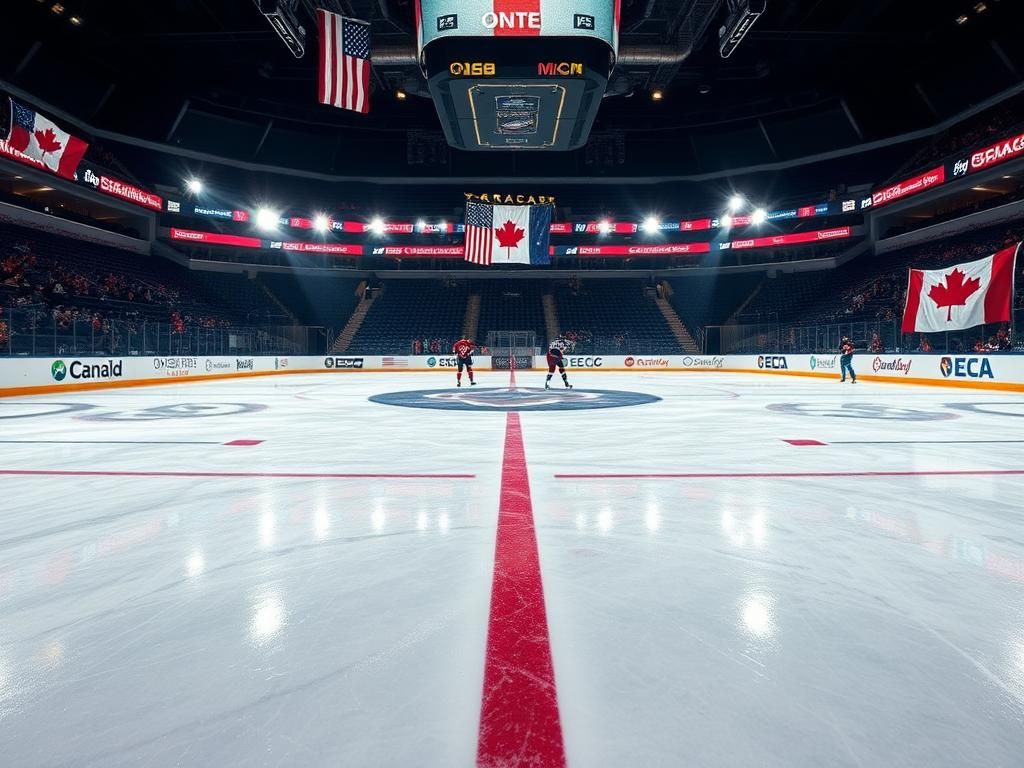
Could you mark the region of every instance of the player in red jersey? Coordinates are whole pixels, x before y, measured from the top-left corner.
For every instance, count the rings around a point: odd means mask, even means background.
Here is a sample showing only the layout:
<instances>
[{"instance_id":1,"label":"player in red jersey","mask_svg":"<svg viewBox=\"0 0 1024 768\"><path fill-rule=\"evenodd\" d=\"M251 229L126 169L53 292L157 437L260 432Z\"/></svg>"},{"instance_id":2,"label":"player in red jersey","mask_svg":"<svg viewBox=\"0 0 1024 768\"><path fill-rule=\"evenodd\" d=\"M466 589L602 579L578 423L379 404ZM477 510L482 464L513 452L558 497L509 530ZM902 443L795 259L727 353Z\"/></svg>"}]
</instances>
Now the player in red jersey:
<instances>
[{"instance_id":1,"label":"player in red jersey","mask_svg":"<svg viewBox=\"0 0 1024 768\"><path fill-rule=\"evenodd\" d=\"M464 366L468 372L469 379L471 385L475 385L474 374L472 366L472 352L474 351L475 345L473 341L464 338L457 341L453 347L453 351L456 356L458 368L457 375L457 387L461 387L462 374Z\"/></svg>"},{"instance_id":2,"label":"player in red jersey","mask_svg":"<svg viewBox=\"0 0 1024 768\"><path fill-rule=\"evenodd\" d=\"M547 355L548 372L545 384L545 389L550 389L550 381L557 366L566 389L572 389L572 385L569 384L564 367L564 348L568 345L561 339L557 339L551 343Z\"/></svg>"}]
</instances>

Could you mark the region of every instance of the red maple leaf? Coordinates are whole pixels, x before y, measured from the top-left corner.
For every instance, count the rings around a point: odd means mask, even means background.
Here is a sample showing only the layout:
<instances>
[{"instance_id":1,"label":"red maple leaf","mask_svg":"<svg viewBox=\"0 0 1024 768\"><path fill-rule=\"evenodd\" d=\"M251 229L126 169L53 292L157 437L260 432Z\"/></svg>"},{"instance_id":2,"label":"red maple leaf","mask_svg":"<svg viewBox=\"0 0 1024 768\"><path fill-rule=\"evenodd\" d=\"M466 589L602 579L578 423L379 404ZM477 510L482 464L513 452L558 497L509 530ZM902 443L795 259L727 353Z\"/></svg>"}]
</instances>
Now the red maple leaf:
<instances>
[{"instance_id":1,"label":"red maple leaf","mask_svg":"<svg viewBox=\"0 0 1024 768\"><path fill-rule=\"evenodd\" d=\"M62 148L62 144L57 138L52 128L48 128L44 131L35 130L34 135L39 146L43 154L54 152Z\"/></svg>"},{"instance_id":2,"label":"red maple leaf","mask_svg":"<svg viewBox=\"0 0 1024 768\"><path fill-rule=\"evenodd\" d=\"M510 249L518 247L519 241L523 239L525 233L523 229L516 227L512 221L508 219L502 227L495 230L500 247L505 247L509 252L506 256L510 256Z\"/></svg>"},{"instance_id":3,"label":"red maple leaf","mask_svg":"<svg viewBox=\"0 0 1024 768\"><path fill-rule=\"evenodd\" d=\"M974 278L964 281L965 275L960 269L956 269L944 276L946 285L937 284L931 287L928 293L929 298L933 300L938 308L947 307L947 322L951 322L951 314L952 306L965 306L968 298L974 293L980 289L980 279Z\"/></svg>"}]
</instances>

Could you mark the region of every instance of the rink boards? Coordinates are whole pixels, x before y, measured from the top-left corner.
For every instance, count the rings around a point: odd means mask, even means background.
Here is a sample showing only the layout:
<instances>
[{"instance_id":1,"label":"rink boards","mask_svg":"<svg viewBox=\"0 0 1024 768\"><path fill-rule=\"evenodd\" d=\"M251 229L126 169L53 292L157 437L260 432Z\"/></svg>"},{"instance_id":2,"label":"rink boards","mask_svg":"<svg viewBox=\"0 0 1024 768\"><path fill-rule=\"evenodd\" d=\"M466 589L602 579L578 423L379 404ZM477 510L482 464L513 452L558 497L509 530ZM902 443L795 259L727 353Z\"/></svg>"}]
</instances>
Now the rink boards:
<instances>
[{"instance_id":1,"label":"rink boards","mask_svg":"<svg viewBox=\"0 0 1024 768\"><path fill-rule=\"evenodd\" d=\"M455 356L439 355L407 356L370 356L353 354L318 356L223 356L104 357L44 357L0 359L0 396L24 395L222 379L298 373L423 372L433 371L451 374L456 370ZM1024 355L1004 354L987 355L881 354L862 353L854 356L854 369L863 380L1009 391L1024 391ZM834 379L840 375L839 355L776 354L772 355L636 355L566 355L566 368L575 372L654 372L717 371L827 378ZM493 369L491 356L475 356L474 367L482 371ZM536 357L534 370L545 369L543 357ZM508 369L501 361L494 368Z\"/></svg>"}]
</instances>

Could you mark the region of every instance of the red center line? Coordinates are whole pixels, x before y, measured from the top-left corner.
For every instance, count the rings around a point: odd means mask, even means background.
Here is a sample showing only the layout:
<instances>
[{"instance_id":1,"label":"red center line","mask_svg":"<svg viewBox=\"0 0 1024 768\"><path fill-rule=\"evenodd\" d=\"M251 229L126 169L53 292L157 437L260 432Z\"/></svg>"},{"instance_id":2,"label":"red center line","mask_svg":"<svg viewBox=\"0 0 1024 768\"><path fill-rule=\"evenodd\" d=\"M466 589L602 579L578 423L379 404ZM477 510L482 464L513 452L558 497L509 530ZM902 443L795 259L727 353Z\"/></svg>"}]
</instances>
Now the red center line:
<instances>
[{"instance_id":1,"label":"red center line","mask_svg":"<svg viewBox=\"0 0 1024 768\"><path fill-rule=\"evenodd\" d=\"M558 768L566 764L530 491L519 413L507 413L493 581L488 629L477 759L479 768L502 768L514 766L532 766Z\"/></svg>"},{"instance_id":2,"label":"red center line","mask_svg":"<svg viewBox=\"0 0 1024 768\"><path fill-rule=\"evenodd\" d=\"M7 469L0 469L0 476L35 476L114 477L173 478L270 478L293 479L474 479L476 474L454 473L318 473L296 472L192 471L155 471L109 470Z\"/></svg>"},{"instance_id":3,"label":"red center line","mask_svg":"<svg viewBox=\"0 0 1024 768\"><path fill-rule=\"evenodd\" d=\"M591 474L557 473L553 476L557 479L727 479L760 478L768 479L779 478L831 478L854 477L912 477L935 476L1015 476L1024 475L1024 469L969 469L965 470L854 471L786 472L694 472L672 473L613 473Z\"/></svg>"}]
</instances>

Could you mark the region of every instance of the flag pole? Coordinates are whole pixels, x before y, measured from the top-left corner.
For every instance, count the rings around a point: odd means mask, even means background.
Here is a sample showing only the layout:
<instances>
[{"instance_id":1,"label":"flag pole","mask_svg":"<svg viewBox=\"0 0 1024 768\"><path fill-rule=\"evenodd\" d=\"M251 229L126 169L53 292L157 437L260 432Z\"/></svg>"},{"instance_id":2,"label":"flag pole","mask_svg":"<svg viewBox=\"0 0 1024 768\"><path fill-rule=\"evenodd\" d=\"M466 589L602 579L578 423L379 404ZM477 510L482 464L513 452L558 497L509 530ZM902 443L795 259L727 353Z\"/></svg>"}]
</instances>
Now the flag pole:
<instances>
[{"instance_id":1,"label":"flag pole","mask_svg":"<svg viewBox=\"0 0 1024 768\"><path fill-rule=\"evenodd\" d=\"M1012 352L1017 342L1016 333L1016 291L1015 284L1017 259L1019 255L1021 247L1021 242L1018 242L1014 252L1011 276L1010 311L1010 351Z\"/></svg>"}]
</instances>

